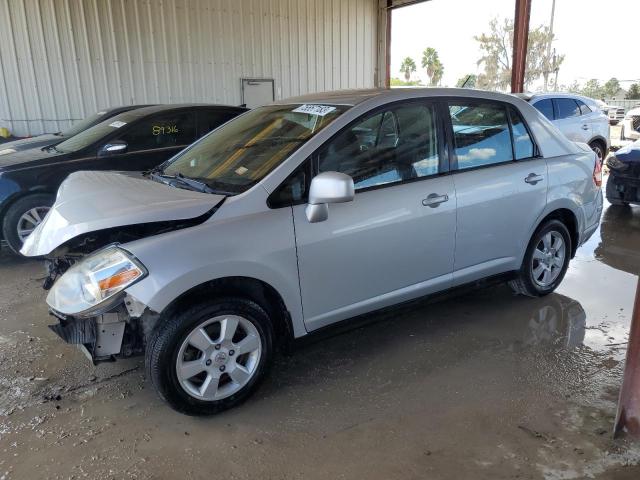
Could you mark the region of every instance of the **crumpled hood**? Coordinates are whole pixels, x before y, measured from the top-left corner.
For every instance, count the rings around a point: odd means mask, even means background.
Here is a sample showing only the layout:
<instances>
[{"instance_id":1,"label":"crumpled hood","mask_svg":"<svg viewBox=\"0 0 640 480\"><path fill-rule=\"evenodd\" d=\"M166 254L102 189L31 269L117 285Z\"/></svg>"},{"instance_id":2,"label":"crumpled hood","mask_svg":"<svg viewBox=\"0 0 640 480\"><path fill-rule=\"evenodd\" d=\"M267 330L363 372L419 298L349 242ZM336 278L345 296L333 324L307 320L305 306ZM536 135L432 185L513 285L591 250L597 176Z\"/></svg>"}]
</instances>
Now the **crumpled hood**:
<instances>
[{"instance_id":1,"label":"crumpled hood","mask_svg":"<svg viewBox=\"0 0 640 480\"><path fill-rule=\"evenodd\" d=\"M25 241L21 253L26 256L40 256L49 254L56 248L71 239L86 233L115 227L163 221L192 219L205 214L224 199L224 195L216 195L175 188L149 180L138 173L127 173L88 171L72 173L61 185L54 205L43 221Z\"/></svg>"}]
</instances>

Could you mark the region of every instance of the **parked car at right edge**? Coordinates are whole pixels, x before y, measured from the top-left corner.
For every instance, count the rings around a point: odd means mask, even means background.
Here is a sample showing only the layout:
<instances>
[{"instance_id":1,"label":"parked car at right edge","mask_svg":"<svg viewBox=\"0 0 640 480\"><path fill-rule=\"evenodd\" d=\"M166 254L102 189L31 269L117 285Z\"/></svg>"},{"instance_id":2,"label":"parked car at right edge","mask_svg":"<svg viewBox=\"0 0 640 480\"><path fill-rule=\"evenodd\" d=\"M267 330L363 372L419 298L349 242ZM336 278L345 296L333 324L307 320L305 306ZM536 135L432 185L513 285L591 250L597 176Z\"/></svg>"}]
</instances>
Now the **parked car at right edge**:
<instances>
[{"instance_id":1,"label":"parked car at right edge","mask_svg":"<svg viewBox=\"0 0 640 480\"><path fill-rule=\"evenodd\" d=\"M96 362L146 354L146 374L161 397L177 410L189 414L212 414L237 405L251 395L265 376L278 347L329 325L409 300L489 278L507 280L518 295L545 296L557 288L578 248L597 230L602 211L601 164L587 145L571 142L532 106L514 96L476 90L425 88L331 92L290 99L257 108L235 118L146 175L111 172L75 172L62 184L52 210L26 241L21 252L28 256L46 256L50 266L47 303L59 322L51 327L64 341L77 344Z\"/></svg>"},{"instance_id":2,"label":"parked car at right edge","mask_svg":"<svg viewBox=\"0 0 640 480\"><path fill-rule=\"evenodd\" d=\"M528 101L545 116L570 140L588 144L596 154L602 164L607 155L610 147L610 130L609 119L595 100L580 95L551 92L552 93L517 94Z\"/></svg>"},{"instance_id":3,"label":"parked car at right edge","mask_svg":"<svg viewBox=\"0 0 640 480\"><path fill-rule=\"evenodd\" d=\"M622 122L621 134L620 135L621 140L636 140L640 139L640 105L636 105L626 113Z\"/></svg>"},{"instance_id":4,"label":"parked car at right edge","mask_svg":"<svg viewBox=\"0 0 640 480\"><path fill-rule=\"evenodd\" d=\"M608 157L607 162L609 169L609 175L606 187L606 196L608 201L613 205L619 205L640 204L640 140L636 141L619 149Z\"/></svg>"}]
</instances>

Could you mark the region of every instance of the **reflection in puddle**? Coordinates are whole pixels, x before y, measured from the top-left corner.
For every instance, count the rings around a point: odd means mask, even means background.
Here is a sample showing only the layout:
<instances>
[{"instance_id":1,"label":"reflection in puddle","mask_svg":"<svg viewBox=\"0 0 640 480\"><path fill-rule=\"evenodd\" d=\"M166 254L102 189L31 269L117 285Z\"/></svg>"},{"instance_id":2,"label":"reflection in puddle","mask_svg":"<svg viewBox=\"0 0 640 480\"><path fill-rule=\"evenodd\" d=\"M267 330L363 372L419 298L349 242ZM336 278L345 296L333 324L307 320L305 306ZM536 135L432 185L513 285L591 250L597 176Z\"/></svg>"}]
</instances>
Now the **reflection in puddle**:
<instances>
[{"instance_id":1,"label":"reflection in puddle","mask_svg":"<svg viewBox=\"0 0 640 480\"><path fill-rule=\"evenodd\" d=\"M538 308L531 316L523 335L523 344L527 346L536 346L543 345L570 348L581 346L585 340L586 314L579 302L561 295L555 294L545 299L548 303Z\"/></svg>"},{"instance_id":2,"label":"reflection in puddle","mask_svg":"<svg viewBox=\"0 0 640 480\"><path fill-rule=\"evenodd\" d=\"M608 207L603 216L601 226L601 242L596 248L594 254L596 259L614 268L635 275L640 275L640 209L629 207Z\"/></svg>"}]
</instances>

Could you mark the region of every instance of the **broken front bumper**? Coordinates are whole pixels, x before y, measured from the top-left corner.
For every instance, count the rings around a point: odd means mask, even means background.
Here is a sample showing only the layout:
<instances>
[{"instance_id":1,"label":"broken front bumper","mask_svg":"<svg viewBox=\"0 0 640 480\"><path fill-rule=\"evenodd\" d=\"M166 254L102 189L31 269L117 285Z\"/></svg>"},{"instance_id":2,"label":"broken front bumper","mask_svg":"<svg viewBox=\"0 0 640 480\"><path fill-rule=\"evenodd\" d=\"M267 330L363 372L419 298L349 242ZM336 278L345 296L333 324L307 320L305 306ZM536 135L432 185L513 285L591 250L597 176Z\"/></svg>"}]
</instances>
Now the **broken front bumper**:
<instances>
[{"instance_id":1,"label":"broken front bumper","mask_svg":"<svg viewBox=\"0 0 640 480\"><path fill-rule=\"evenodd\" d=\"M151 314L145 314L137 318L131 316L123 304L109 312L87 318L80 318L62 315L52 310L49 312L58 319L58 323L48 326L51 330L67 343L75 345L95 364L106 361L113 361L117 358L126 358L143 354L145 336L143 327Z\"/></svg>"}]
</instances>

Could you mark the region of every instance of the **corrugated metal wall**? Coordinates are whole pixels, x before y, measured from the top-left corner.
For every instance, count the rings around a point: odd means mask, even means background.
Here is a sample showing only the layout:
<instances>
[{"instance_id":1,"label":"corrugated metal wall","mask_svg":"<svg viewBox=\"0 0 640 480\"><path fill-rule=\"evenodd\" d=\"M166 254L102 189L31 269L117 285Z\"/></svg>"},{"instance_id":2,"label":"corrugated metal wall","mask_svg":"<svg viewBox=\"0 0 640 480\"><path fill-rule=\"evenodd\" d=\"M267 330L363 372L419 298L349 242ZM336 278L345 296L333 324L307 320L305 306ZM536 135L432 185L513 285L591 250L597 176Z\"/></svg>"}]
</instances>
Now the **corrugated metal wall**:
<instances>
[{"instance_id":1,"label":"corrugated metal wall","mask_svg":"<svg viewBox=\"0 0 640 480\"><path fill-rule=\"evenodd\" d=\"M16 136L63 130L73 122L107 106L138 103L170 103L198 101L237 104L241 102L240 77L266 77L275 79L276 99L309 92L374 86L377 55L377 0L0 0L0 125L9 128Z\"/></svg>"}]
</instances>

